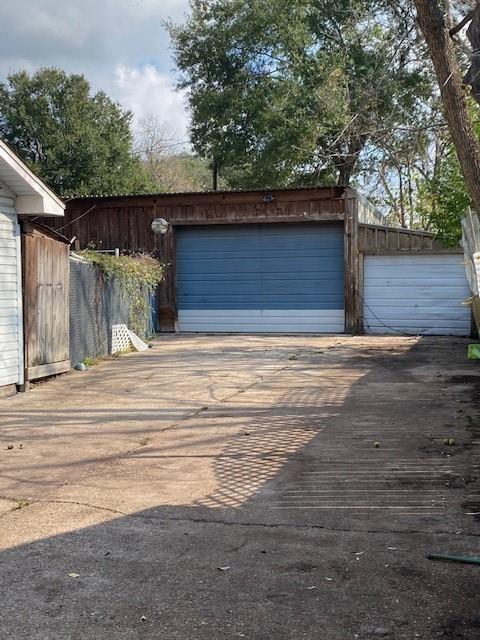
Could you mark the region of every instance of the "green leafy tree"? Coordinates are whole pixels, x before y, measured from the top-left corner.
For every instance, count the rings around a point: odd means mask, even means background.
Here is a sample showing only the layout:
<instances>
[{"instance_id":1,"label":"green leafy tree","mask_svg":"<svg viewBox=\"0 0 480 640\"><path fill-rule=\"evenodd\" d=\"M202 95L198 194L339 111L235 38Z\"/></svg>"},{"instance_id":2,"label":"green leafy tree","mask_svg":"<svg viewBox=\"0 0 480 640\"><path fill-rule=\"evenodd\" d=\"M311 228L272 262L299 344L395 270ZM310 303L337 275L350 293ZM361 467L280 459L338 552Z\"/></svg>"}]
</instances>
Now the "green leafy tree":
<instances>
[{"instance_id":1,"label":"green leafy tree","mask_svg":"<svg viewBox=\"0 0 480 640\"><path fill-rule=\"evenodd\" d=\"M45 182L61 195L75 194L80 195L120 192L139 192L150 189L151 183L140 162L132 153L131 113L124 110L103 92L91 95L89 82L82 75L69 75L57 68L44 68L31 75L24 71L10 75L5 83L0 84L0 135Z\"/></svg>"},{"instance_id":2,"label":"green leafy tree","mask_svg":"<svg viewBox=\"0 0 480 640\"><path fill-rule=\"evenodd\" d=\"M418 194L417 205L418 214L428 221L428 226L437 232L447 245L457 245L462 236L461 219L472 203L461 166L453 143L448 133L444 131L436 142L436 155L433 170L429 175L422 176L417 183ZM480 110L473 100L469 100L468 104L472 122L476 136L480 139Z\"/></svg>"},{"instance_id":3,"label":"green leafy tree","mask_svg":"<svg viewBox=\"0 0 480 640\"><path fill-rule=\"evenodd\" d=\"M256 186L319 183L349 184L366 149L379 146L400 126L414 122L421 110L422 97L429 95L428 74L422 74L414 61L416 34L410 13L387 1L340 0L191 0L191 15L183 26L170 25L177 65L181 73L180 86L188 90L192 117L192 141L199 155L215 158L225 178L234 186Z\"/></svg>"}]
</instances>

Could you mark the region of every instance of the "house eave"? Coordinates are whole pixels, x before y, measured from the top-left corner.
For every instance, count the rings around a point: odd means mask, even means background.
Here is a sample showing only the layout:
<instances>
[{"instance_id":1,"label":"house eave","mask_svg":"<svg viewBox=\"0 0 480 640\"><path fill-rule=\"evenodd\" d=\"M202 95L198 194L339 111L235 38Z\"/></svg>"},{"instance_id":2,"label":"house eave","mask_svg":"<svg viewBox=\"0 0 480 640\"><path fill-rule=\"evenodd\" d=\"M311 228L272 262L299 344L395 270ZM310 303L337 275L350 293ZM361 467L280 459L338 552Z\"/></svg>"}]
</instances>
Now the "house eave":
<instances>
[{"instance_id":1,"label":"house eave","mask_svg":"<svg viewBox=\"0 0 480 640\"><path fill-rule=\"evenodd\" d=\"M24 216L51 216L56 217L64 215L65 205L60 198L37 177L4 142L0 140L0 180L15 197L15 208L18 214Z\"/></svg>"},{"instance_id":2,"label":"house eave","mask_svg":"<svg viewBox=\"0 0 480 640\"><path fill-rule=\"evenodd\" d=\"M15 202L18 215L23 216L41 215L44 216L64 216L65 205L63 203L59 203L54 199L48 197L48 195L40 194L26 196L25 195L17 196Z\"/></svg>"}]
</instances>

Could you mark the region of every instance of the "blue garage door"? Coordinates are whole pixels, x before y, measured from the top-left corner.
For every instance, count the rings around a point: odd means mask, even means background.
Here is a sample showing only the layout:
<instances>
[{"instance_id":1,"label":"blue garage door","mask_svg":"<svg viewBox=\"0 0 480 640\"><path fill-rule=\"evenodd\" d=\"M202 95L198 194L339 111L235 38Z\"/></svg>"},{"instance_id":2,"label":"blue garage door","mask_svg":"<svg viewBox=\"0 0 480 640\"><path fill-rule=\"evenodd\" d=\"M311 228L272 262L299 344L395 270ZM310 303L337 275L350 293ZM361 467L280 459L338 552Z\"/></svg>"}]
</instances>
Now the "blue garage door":
<instances>
[{"instance_id":1,"label":"blue garage door","mask_svg":"<svg viewBox=\"0 0 480 640\"><path fill-rule=\"evenodd\" d=\"M178 330L189 332L344 332L344 272L343 227L339 224L306 224L209 225L177 228L177 278Z\"/></svg>"}]
</instances>

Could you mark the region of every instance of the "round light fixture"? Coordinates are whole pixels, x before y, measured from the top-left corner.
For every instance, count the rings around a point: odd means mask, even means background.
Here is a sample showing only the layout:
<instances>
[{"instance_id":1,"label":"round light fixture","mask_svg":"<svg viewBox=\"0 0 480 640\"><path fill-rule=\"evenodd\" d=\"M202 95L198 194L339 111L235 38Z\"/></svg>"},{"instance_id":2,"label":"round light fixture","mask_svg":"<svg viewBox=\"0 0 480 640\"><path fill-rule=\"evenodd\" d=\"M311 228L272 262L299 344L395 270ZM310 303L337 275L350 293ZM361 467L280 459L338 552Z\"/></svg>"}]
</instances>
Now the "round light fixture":
<instances>
[{"instance_id":1,"label":"round light fixture","mask_svg":"<svg viewBox=\"0 0 480 640\"><path fill-rule=\"evenodd\" d=\"M169 222L166 220L162 218L155 218L151 224L151 228L154 234L162 235L166 233L168 230L169 226Z\"/></svg>"}]
</instances>

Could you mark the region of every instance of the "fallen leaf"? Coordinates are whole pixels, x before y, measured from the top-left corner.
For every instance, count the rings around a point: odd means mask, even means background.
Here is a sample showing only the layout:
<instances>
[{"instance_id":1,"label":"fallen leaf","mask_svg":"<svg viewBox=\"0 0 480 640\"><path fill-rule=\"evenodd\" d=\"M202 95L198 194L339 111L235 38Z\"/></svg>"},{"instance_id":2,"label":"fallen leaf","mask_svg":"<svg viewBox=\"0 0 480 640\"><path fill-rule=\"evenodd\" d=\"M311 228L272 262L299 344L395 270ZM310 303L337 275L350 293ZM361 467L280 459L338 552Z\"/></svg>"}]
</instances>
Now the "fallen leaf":
<instances>
[{"instance_id":1,"label":"fallen leaf","mask_svg":"<svg viewBox=\"0 0 480 640\"><path fill-rule=\"evenodd\" d=\"M76 578L80 577L80 575L76 573L72 572L71 572L67 575L72 578Z\"/></svg>"}]
</instances>

